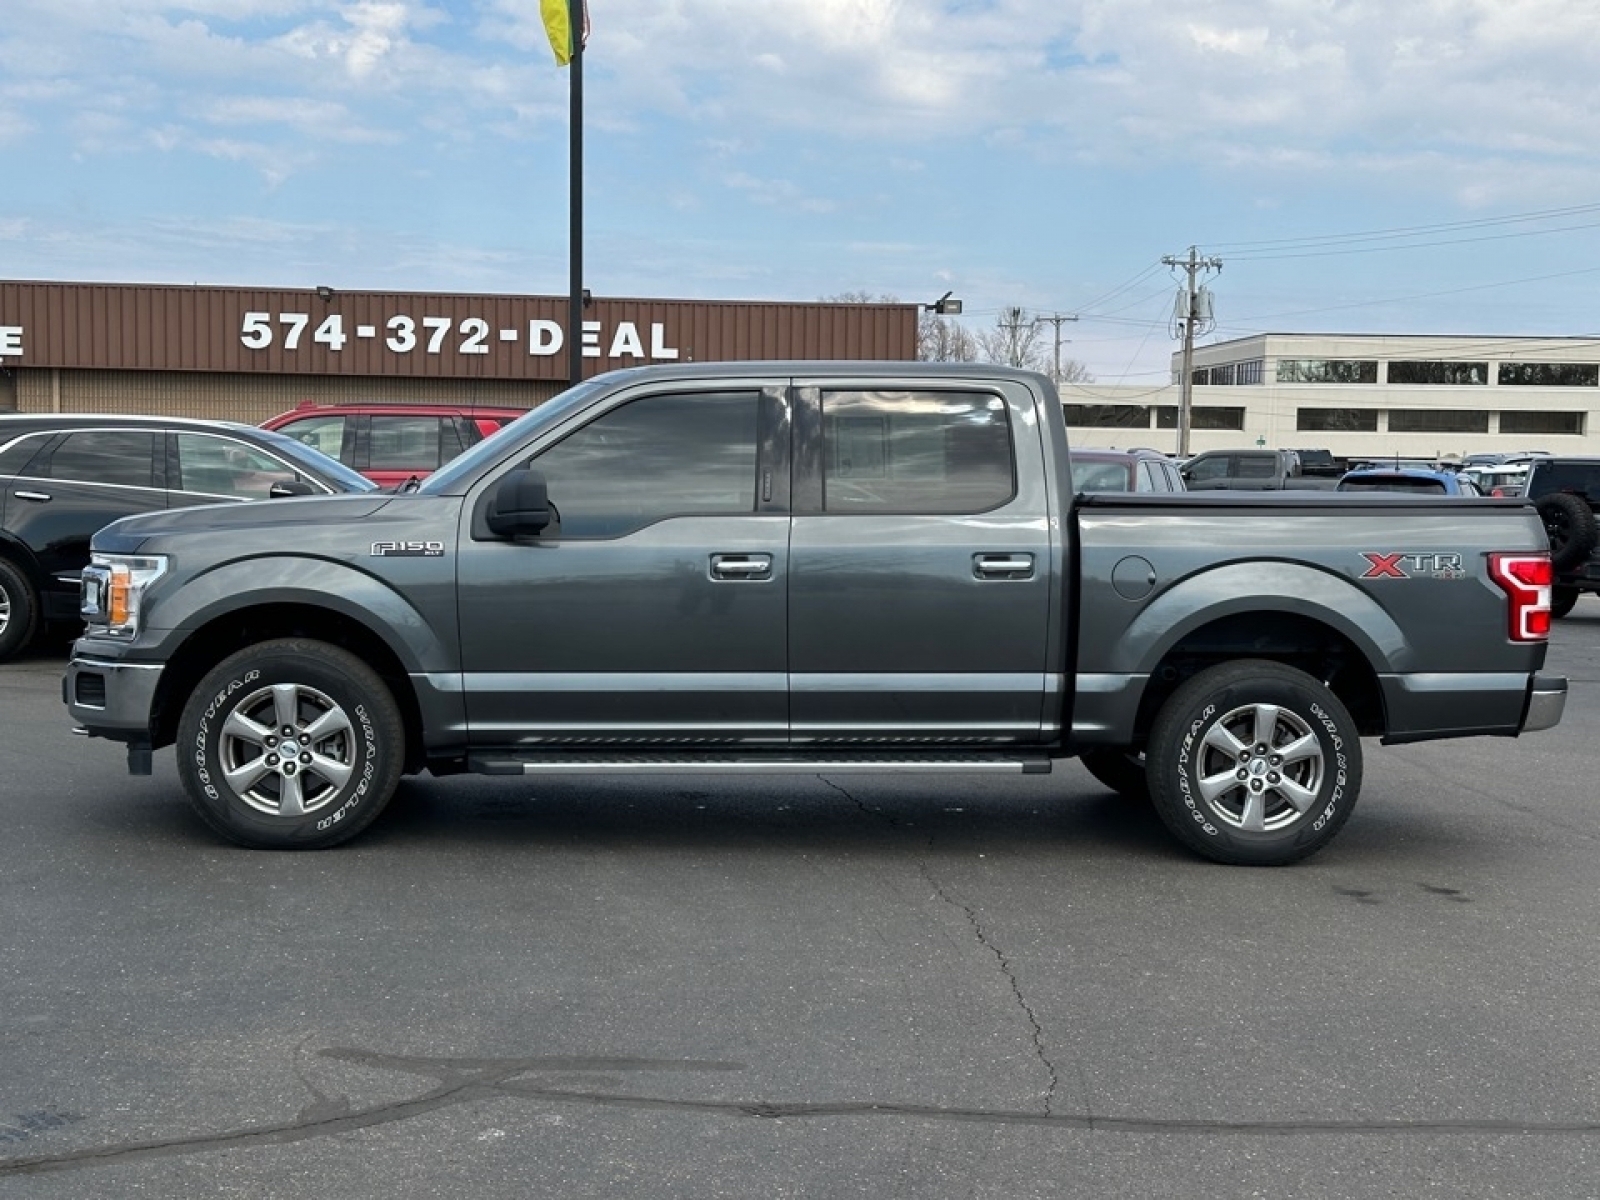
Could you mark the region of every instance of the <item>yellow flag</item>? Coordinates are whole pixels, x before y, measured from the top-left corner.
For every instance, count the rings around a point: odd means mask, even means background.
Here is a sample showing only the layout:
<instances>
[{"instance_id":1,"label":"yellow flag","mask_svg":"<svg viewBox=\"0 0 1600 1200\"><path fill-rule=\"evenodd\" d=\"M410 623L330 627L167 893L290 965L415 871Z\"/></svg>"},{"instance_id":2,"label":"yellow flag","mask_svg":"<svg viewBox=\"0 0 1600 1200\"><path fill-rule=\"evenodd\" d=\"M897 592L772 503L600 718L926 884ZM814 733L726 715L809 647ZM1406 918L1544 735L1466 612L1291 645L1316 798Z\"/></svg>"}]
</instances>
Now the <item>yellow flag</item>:
<instances>
[{"instance_id":1,"label":"yellow flag","mask_svg":"<svg viewBox=\"0 0 1600 1200\"><path fill-rule=\"evenodd\" d=\"M572 8L575 0L540 0L541 15L558 65L565 66L570 63L574 46L572 26ZM586 0L581 0L582 19L579 45L586 44L589 28Z\"/></svg>"}]
</instances>

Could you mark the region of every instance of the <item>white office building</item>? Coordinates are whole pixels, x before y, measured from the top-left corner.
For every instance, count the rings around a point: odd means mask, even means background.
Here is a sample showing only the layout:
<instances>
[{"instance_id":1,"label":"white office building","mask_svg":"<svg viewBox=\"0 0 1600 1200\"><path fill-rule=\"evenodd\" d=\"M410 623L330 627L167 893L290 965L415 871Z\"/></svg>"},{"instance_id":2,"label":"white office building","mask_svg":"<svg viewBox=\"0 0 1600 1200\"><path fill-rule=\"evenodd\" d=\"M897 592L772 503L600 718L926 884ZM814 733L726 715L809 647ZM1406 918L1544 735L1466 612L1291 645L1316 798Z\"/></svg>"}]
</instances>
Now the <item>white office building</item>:
<instances>
[{"instance_id":1,"label":"white office building","mask_svg":"<svg viewBox=\"0 0 1600 1200\"><path fill-rule=\"evenodd\" d=\"M1326 448L1344 457L1456 458L1476 452L1536 450L1567 454L1600 454L1600 340L1590 338L1263 334L1194 348L1190 451L1249 446ZM1063 399L1075 444L1176 450L1180 356L1174 354L1173 382L1160 386L1074 384L1063 387Z\"/></svg>"}]
</instances>

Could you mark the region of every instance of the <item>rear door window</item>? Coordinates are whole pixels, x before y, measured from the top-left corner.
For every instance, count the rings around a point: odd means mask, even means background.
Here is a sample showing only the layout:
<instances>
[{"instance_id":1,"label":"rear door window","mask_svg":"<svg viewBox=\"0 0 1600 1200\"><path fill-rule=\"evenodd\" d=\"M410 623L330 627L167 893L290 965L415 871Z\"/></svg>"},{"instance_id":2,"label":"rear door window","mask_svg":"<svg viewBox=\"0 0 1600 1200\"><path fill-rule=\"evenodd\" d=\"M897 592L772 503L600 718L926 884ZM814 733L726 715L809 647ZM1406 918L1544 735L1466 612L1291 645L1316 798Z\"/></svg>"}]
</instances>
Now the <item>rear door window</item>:
<instances>
[{"instance_id":1,"label":"rear door window","mask_svg":"<svg viewBox=\"0 0 1600 1200\"><path fill-rule=\"evenodd\" d=\"M156 432L136 430L86 430L69 433L48 457L48 464L36 470L50 478L118 486L157 487L161 484L156 473Z\"/></svg>"},{"instance_id":2,"label":"rear door window","mask_svg":"<svg viewBox=\"0 0 1600 1200\"><path fill-rule=\"evenodd\" d=\"M832 513L979 513L1004 505L1016 492L1009 420L1004 403L998 396L952 392L823 391L821 398L823 425L823 510Z\"/></svg>"},{"instance_id":3,"label":"rear door window","mask_svg":"<svg viewBox=\"0 0 1600 1200\"><path fill-rule=\"evenodd\" d=\"M452 454L441 459L441 418L429 415L372 415L370 419L368 469L376 471L432 471L461 449L459 438L455 437L453 425L451 431L455 447Z\"/></svg>"}]
</instances>

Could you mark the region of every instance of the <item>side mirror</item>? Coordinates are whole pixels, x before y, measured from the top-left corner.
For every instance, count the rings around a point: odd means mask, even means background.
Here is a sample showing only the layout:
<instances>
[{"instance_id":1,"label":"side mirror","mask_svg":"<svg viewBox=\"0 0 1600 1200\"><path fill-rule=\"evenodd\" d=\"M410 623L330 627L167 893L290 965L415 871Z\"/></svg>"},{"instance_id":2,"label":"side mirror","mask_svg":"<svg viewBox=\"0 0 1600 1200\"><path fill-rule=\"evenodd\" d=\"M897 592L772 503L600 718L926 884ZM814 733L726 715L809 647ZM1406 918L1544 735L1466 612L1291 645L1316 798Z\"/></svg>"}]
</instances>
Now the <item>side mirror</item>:
<instances>
[{"instance_id":1,"label":"side mirror","mask_svg":"<svg viewBox=\"0 0 1600 1200\"><path fill-rule=\"evenodd\" d=\"M269 490L269 498L282 498L296 496L307 496L315 494L315 489L309 482L299 479L278 481L272 484Z\"/></svg>"},{"instance_id":2,"label":"side mirror","mask_svg":"<svg viewBox=\"0 0 1600 1200\"><path fill-rule=\"evenodd\" d=\"M552 518L545 477L527 467L511 470L496 486L485 519L490 530L498 535L509 537L537 534L550 525Z\"/></svg>"}]
</instances>

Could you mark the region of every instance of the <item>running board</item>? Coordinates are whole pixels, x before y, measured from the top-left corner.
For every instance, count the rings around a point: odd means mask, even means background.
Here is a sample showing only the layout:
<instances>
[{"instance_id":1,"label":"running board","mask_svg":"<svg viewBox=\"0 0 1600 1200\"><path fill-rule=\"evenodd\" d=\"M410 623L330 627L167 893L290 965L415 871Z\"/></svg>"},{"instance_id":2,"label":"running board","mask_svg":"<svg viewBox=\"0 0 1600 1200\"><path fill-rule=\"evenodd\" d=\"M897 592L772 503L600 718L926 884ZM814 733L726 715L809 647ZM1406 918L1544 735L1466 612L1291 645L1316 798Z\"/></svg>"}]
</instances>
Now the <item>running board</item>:
<instances>
[{"instance_id":1,"label":"running board","mask_svg":"<svg viewBox=\"0 0 1600 1200\"><path fill-rule=\"evenodd\" d=\"M509 754L469 754L468 769L474 773L492 775L595 774L708 774L923 773L1050 774L1052 761L1044 755L1015 755L977 754L969 756L860 754L821 757L770 755L691 756L622 754L611 755Z\"/></svg>"}]
</instances>

